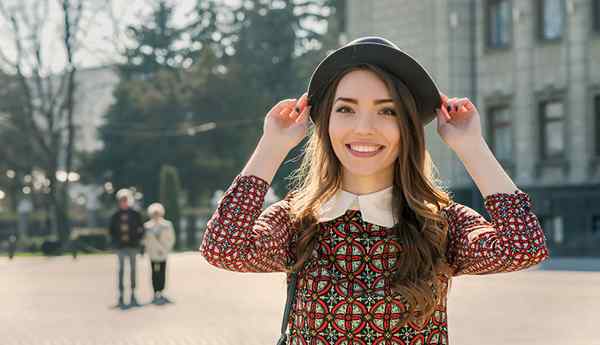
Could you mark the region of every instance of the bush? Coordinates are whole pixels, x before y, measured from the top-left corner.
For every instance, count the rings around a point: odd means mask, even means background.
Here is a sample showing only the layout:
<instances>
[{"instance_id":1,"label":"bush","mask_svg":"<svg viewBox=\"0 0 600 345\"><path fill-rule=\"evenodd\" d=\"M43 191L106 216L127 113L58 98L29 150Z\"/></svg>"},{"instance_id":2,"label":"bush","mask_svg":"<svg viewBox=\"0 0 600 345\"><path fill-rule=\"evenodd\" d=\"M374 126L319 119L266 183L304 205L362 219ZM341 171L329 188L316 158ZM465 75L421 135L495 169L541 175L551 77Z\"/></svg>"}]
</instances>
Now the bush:
<instances>
[{"instance_id":1,"label":"bush","mask_svg":"<svg viewBox=\"0 0 600 345\"><path fill-rule=\"evenodd\" d=\"M104 251L104 250L108 249L108 238L104 235L96 234L94 235L82 235L77 239L75 244L80 250L84 251L88 251L92 249Z\"/></svg>"},{"instance_id":2,"label":"bush","mask_svg":"<svg viewBox=\"0 0 600 345\"><path fill-rule=\"evenodd\" d=\"M61 244L59 241L55 241L47 240L42 243L41 248L42 251L44 255L49 255L47 256L54 255L60 255L62 251Z\"/></svg>"}]
</instances>

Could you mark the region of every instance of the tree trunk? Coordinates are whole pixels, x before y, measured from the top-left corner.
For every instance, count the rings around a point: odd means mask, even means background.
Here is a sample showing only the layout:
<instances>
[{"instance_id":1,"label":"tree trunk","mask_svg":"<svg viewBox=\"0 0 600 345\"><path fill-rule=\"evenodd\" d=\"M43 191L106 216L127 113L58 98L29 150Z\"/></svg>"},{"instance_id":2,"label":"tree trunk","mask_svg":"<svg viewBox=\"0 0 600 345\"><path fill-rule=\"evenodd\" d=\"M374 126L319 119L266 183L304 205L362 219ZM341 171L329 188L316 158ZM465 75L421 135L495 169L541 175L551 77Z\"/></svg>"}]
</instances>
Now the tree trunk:
<instances>
[{"instance_id":1,"label":"tree trunk","mask_svg":"<svg viewBox=\"0 0 600 345\"><path fill-rule=\"evenodd\" d=\"M196 239L197 230L196 227L196 222L197 218L195 213L191 212L188 218L186 233L187 231L187 244L188 248L192 249L196 249L198 245ZM189 202L188 205L192 208L196 208L199 199L198 195L198 191L194 188L190 188L188 193L190 193L188 198Z\"/></svg>"}]
</instances>

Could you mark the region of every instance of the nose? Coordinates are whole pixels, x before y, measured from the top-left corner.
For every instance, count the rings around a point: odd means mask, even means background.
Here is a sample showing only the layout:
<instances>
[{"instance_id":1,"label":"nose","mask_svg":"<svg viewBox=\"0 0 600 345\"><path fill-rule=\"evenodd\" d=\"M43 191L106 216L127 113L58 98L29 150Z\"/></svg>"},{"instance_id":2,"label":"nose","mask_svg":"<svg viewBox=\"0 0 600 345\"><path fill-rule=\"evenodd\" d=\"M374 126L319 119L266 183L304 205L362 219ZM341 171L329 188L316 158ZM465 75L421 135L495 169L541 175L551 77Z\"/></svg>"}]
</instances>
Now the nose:
<instances>
[{"instance_id":1,"label":"nose","mask_svg":"<svg viewBox=\"0 0 600 345\"><path fill-rule=\"evenodd\" d=\"M363 111L359 115L355 124L354 131L358 134L373 134L375 131L375 120L373 116L369 112Z\"/></svg>"}]
</instances>

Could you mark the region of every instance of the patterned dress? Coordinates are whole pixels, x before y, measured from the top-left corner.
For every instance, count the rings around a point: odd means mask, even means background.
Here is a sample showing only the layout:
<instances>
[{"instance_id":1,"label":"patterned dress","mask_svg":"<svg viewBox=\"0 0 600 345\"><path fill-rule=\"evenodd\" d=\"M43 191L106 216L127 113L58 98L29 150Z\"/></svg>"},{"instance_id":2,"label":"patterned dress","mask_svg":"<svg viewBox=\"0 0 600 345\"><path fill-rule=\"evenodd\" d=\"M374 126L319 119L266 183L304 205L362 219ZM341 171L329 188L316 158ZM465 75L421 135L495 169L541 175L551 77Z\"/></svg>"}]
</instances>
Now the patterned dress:
<instances>
[{"instance_id":1,"label":"patterned dress","mask_svg":"<svg viewBox=\"0 0 600 345\"><path fill-rule=\"evenodd\" d=\"M450 279L444 279L440 301L431 317L421 324L399 322L405 307L403 301L391 293L390 282L392 273L397 266L403 264L396 259L403 246L390 236L392 229L362 221L360 210L348 210L344 215L329 221L320 223L318 243L304 269L298 275L296 300L289 319L290 344L349 345L369 345L448 344L446 301ZM295 230L291 224L289 202L286 198L262 211L262 206L269 184L258 177L238 175L223 197L208 225L201 247L201 253L210 264L223 269L241 272L281 272L294 261L293 247ZM449 221L447 259L455 275L466 274L481 274L522 270L540 262L549 257L544 235L536 216L531 212L531 203L527 194L517 190L513 193L498 193L485 197L485 207L491 217L491 223L469 207L454 202L442 211Z\"/></svg>"}]
</instances>

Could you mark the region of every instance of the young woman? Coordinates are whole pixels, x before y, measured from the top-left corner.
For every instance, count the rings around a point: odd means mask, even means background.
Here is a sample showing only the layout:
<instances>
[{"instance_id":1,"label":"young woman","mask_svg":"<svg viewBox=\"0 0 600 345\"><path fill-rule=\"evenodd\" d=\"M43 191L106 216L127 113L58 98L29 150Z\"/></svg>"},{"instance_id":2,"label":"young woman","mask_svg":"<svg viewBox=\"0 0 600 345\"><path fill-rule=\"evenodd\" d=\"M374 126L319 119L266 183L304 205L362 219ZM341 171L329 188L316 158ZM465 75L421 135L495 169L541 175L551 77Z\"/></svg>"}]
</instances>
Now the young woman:
<instances>
[{"instance_id":1,"label":"young woman","mask_svg":"<svg viewBox=\"0 0 600 345\"><path fill-rule=\"evenodd\" d=\"M152 278L152 282L154 293L154 297L152 303L157 304L162 304L170 302L163 294L166 280L166 267L168 254L173 248L175 241L175 235L172 223L164 218L165 210L161 203L154 203L149 206L147 210L150 220L144 224L145 232L143 243L147 252L151 262Z\"/></svg>"},{"instance_id":2,"label":"young woman","mask_svg":"<svg viewBox=\"0 0 600 345\"><path fill-rule=\"evenodd\" d=\"M449 98L440 94L427 72L415 61L386 39L368 37L353 42L331 54L317 68L310 82L308 95L280 102L266 114L263 135L248 163L224 195L208 224L201 248L202 255L214 266L238 272L297 272L297 290L289 321L289 344L448 344L446 299L451 277L462 274L483 274L521 270L541 262L548 256L543 230L532 211L529 196L518 189L491 153L482 136L478 111L468 99ZM461 159L483 196L490 221L468 207L455 202L437 183L425 144L424 126L436 117L439 136ZM284 199L262 211L263 200L274 175L288 152L306 136L308 131L309 137L295 187Z\"/></svg>"}]
</instances>

